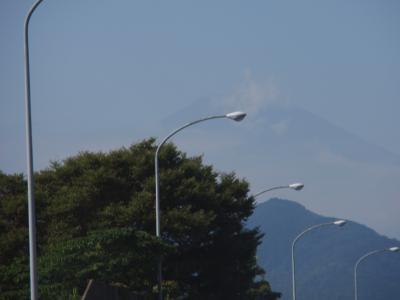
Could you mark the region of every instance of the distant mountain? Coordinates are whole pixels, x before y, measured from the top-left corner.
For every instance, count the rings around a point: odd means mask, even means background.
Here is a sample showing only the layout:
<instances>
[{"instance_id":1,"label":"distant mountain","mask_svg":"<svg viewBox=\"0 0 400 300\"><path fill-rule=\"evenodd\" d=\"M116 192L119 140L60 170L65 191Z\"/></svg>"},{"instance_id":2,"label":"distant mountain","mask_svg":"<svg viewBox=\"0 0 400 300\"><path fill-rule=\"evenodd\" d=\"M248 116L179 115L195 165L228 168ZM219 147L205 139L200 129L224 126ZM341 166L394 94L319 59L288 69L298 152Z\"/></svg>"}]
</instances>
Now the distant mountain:
<instances>
[{"instance_id":1,"label":"distant mountain","mask_svg":"<svg viewBox=\"0 0 400 300\"><path fill-rule=\"evenodd\" d=\"M295 253L297 264L297 295L299 300L353 300L353 265L361 255L373 250L400 245L399 241L382 236L366 226L349 221L346 226L339 228L334 226L321 228L308 233L301 238L297 244ZM258 205L248 223L249 227L258 226L265 235L264 239L258 250L258 260L267 272L267 278L270 282L274 290L283 293L282 300L291 300L291 268L290 263L291 243L298 234L311 225L327 222L336 219L315 214L296 202L274 198ZM359 267L359 300L389 300L400 299L400 253L385 252L364 261Z\"/></svg>"},{"instance_id":2,"label":"distant mountain","mask_svg":"<svg viewBox=\"0 0 400 300\"><path fill-rule=\"evenodd\" d=\"M163 138L174 129L188 122L207 116L242 110L248 112L248 116L240 123L227 120L215 120L199 124L181 132L172 139L179 147L190 155L204 154L204 161L213 165L217 170L236 171L239 176L246 178L250 182L253 191L261 190L268 187L299 181L306 183L306 191L296 194L296 200L306 204L315 211L329 215L339 215L368 225L389 236L400 238L400 220L398 213L400 206L398 199L400 187L398 183L400 176L400 155L389 151L358 136L305 109L296 106L278 102L267 102L257 105L257 101L248 103L220 101L208 98L199 100L169 116L159 126L158 135ZM287 198L291 194L286 190L277 194Z\"/></svg>"},{"instance_id":3,"label":"distant mountain","mask_svg":"<svg viewBox=\"0 0 400 300\"><path fill-rule=\"evenodd\" d=\"M317 152L322 150L331 152L336 155L354 161L370 163L377 163L400 166L400 155L389 151L377 145L371 143L348 131L333 124L327 120L311 112L301 108L277 103L270 104L248 111L245 105L238 105L216 102L211 99L201 99L169 116L162 121L163 126L172 129L182 125L186 122L213 115L219 115L238 110L247 112L248 116L239 127L233 130L231 124L224 123L217 125L208 123L201 126L217 132L221 138L221 133L235 136L237 139L244 140L254 145L264 144L267 140L269 145L280 145L284 144L286 149L299 148L303 150ZM313 149L308 148L311 144Z\"/></svg>"}]
</instances>

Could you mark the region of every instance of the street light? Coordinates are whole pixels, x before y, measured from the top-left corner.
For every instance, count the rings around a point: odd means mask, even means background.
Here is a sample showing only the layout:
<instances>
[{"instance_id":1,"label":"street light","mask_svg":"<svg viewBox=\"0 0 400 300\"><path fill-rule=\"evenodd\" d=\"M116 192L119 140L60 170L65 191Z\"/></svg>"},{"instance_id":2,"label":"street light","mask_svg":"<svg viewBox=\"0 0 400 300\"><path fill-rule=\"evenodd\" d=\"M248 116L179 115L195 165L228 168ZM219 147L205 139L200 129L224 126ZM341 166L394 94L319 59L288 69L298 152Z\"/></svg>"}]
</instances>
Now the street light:
<instances>
[{"instance_id":1,"label":"street light","mask_svg":"<svg viewBox=\"0 0 400 300\"><path fill-rule=\"evenodd\" d=\"M29 51L29 24L32 14L42 1L43 0L37 0L30 9L25 19L24 30L24 38L25 70L25 115L26 137L27 174L28 191L27 189L28 198L29 246L30 264L30 288L31 300L35 300L38 299L37 277L36 232L36 218L34 194L33 162L32 130L31 121L31 103L30 80Z\"/></svg>"},{"instance_id":2,"label":"street light","mask_svg":"<svg viewBox=\"0 0 400 300\"><path fill-rule=\"evenodd\" d=\"M282 189L292 189L298 191L302 190L304 186L304 184L302 183L295 183L291 184L283 186L279 186L267 189L258 193L252 196L255 198L265 193L273 190Z\"/></svg>"},{"instance_id":3,"label":"street light","mask_svg":"<svg viewBox=\"0 0 400 300\"><path fill-rule=\"evenodd\" d=\"M347 222L344 220L335 220L337 221L328 222L311 226L299 234L294 240L292 244L291 252L292 260L292 286L293 300L297 299L296 298L296 291L295 272L295 264L294 249L297 241L306 233L312 230L325 226L334 225L340 227L344 226Z\"/></svg>"},{"instance_id":4,"label":"street light","mask_svg":"<svg viewBox=\"0 0 400 300\"><path fill-rule=\"evenodd\" d=\"M358 266L363 260L372 255L379 253L388 251L391 252L399 252L400 250L400 248L398 247L392 247L388 248L377 250L372 251L364 255L358 259L354 267L354 299L357 300L358 298L357 279L357 270Z\"/></svg>"},{"instance_id":5,"label":"street light","mask_svg":"<svg viewBox=\"0 0 400 300\"><path fill-rule=\"evenodd\" d=\"M227 118L238 122L242 120L246 117L246 113L239 111L234 112L223 115L218 115L204 118L188 123L181 127L175 130L162 140L162 141L158 146L155 153L155 178L156 200L156 236L160 238L160 208L159 201L160 197L159 186L159 177L158 156L159 152L162 146L173 136L177 133L184 129L188 127L196 124L202 122L214 119ZM160 257L158 268L158 279L159 299L162 300L162 262Z\"/></svg>"}]
</instances>

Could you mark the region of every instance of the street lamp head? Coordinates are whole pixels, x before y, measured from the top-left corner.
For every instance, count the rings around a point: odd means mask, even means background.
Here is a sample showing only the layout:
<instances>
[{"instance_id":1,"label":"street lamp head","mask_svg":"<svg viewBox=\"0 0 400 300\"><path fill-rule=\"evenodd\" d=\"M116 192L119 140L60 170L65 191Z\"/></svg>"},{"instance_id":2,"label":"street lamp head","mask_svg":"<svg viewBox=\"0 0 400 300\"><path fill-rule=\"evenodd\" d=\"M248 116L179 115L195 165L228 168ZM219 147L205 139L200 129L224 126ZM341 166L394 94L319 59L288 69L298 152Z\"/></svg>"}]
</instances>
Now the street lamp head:
<instances>
[{"instance_id":1,"label":"street lamp head","mask_svg":"<svg viewBox=\"0 0 400 300\"><path fill-rule=\"evenodd\" d=\"M400 251L400 247L392 247L388 249L389 251L394 252L399 252Z\"/></svg>"},{"instance_id":2,"label":"street lamp head","mask_svg":"<svg viewBox=\"0 0 400 300\"><path fill-rule=\"evenodd\" d=\"M344 220L336 220L338 221L334 221L333 224L339 226L340 227L344 226L347 222Z\"/></svg>"},{"instance_id":3,"label":"street lamp head","mask_svg":"<svg viewBox=\"0 0 400 300\"><path fill-rule=\"evenodd\" d=\"M298 191L303 189L304 185L303 183L292 183L294 184L290 184L289 187L290 188L295 190Z\"/></svg>"},{"instance_id":4,"label":"street lamp head","mask_svg":"<svg viewBox=\"0 0 400 300\"><path fill-rule=\"evenodd\" d=\"M246 117L246 113L240 111L236 111L236 112L229 113L224 116L232 120L236 121L240 121L244 119Z\"/></svg>"}]
</instances>

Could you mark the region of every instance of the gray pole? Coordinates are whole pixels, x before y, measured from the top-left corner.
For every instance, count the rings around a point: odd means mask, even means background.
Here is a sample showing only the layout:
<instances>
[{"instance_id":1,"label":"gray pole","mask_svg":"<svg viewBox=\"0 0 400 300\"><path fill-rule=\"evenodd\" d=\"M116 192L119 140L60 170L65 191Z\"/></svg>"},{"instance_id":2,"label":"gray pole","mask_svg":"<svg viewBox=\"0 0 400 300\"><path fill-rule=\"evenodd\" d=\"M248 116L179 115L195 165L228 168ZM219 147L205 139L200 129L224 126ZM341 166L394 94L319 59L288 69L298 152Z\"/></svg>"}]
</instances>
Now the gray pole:
<instances>
[{"instance_id":1,"label":"gray pole","mask_svg":"<svg viewBox=\"0 0 400 300\"><path fill-rule=\"evenodd\" d=\"M302 190L304 186L304 184L302 183L294 183L292 184L291 184L283 186L278 186L270 188L269 188L258 193L253 195L254 198L256 198L261 195L267 192L280 189L292 189L298 191Z\"/></svg>"},{"instance_id":2,"label":"gray pole","mask_svg":"<svg viewBox=\"0 0 400 300\"><path fill-rule=\"evenodd\" d=\"M321 227L329 225L337 225L341 226L341 225L345 224L338 221L332 221L334 222L329 222L315 225L308 228L302 232L296 237L292 243L291 252L292 273L292 294L293 300L296 300L296 291L295 272L295 260L294 251L296 243L304 234L310 231L318 228Z\"/></svg>"},{"instance_id":3,"label":"gray pole","mask_svg":"<svg viewBox=\"0 0 400 300\"><path fill-rule=\"evenodd\" d=\"M354 299L356 300L358 299L358 295L357 278L357 272L358 266L363 260L372 255L382 252L387 251L391 251L387 249L382 249L380 250L375 250L368 253L362 256L362 257L358 259L354 267Z\"/></svg>"},{"instance_id":4,"label":"gray pole","mask_svg":"<svg viewBox=\"0 0 400 300\"><path fill-rule=\"evenodd\" d=\"M291 188L287 185L288 186L279 186L267 189L260 192L252 196L255 198L259 196L260 196L260 195L273 190L282 189Z\"/></svg>"},{"instance_id":5,"label":"gray pole","mask_svg":"<svg viewBox=\"0 0 400 300\"><path fill-rule=\"evenodd\" d=\"M36 247L36 217L35 210L34 189L33 166L32 136L31 115L31 103L30 80L29 53L29 42L28 38L29 32L29 22L33 13L42 1L43 0L37 0L29 11L25 19L24 34L25 56L25 112L26 134L26 145L27 167L28 195L28 207L29 229L29 243L30 265L30 284L31 300L35 300L38 299L38 288Z\"/></svg>"},{"instance_id":6,"label":"gray pole","mask_svg":"<svg viewBox=\"0 0 400 300\"><path fill-rule=\"evenodd\" d=\"M180 131L192 125L205 121L213 119L221 118L225 118L227 115L220 115L218 116L214 116L205 118L192 122L188 123L185 125L175 130L166 137L158 146L156 150L155 157L155 178L156 204L155 202L156 208L156 236L160 238L160 207L159 200L160 196L159 189L159 178L158 155L161 148L167 141L169 139L174 135ZM158 273L157 278L158 282L159 300L163 300L162 287L162 261L161 256L158 263Z\"/></svg>"}]
</instances>

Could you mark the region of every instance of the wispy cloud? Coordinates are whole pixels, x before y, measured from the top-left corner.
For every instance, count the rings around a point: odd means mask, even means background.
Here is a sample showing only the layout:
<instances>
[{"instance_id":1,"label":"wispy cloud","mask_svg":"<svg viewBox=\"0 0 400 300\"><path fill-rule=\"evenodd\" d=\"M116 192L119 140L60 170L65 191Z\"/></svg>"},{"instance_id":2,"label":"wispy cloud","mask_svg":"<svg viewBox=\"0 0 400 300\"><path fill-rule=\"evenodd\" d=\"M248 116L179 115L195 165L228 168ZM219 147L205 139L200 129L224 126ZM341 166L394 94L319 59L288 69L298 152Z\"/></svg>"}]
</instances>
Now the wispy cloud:
<instances>
[{"instance_id":1,"label":"wispy cloud","mask_svg":"<svg viewBox=\"0 0 400 300\"><path fill-rule=\"evenodd\" d=\"M272 79L258 81L254 79L250 71L247 71L243 82L229 95L224 98L224 105L227 110L238 109L245 111L250 114L254 115L261 110L265 108L269 105L274 103L278 101L278 90Z\"/></svg>"}]
</instances>

